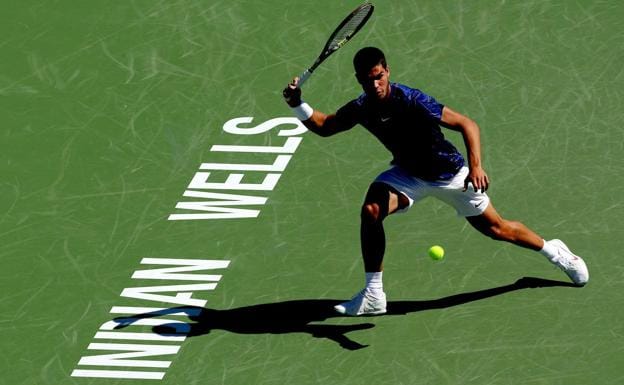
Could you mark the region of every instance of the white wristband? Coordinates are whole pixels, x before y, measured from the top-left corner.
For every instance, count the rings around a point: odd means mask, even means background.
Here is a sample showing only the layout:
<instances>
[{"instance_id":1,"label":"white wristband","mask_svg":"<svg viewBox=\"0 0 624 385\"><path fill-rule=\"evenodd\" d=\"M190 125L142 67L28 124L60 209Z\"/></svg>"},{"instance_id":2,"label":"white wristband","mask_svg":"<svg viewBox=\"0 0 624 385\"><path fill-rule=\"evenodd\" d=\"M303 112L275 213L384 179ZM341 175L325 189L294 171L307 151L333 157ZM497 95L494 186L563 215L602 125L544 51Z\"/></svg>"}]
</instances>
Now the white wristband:
<instances>
[{"instance_id":1,"label":"white wristband","mask_svg":"<svg viewBox=\"0 0 624 385\"><path fill-rule=\"evenodd\" d=\"M291 107L291 108L296 116L299 120L303 121L307 120L311 118L313 113L313 108L308 105L307 103L303 102L298 106L296 107Z\"/></svg>"}]
</instances>

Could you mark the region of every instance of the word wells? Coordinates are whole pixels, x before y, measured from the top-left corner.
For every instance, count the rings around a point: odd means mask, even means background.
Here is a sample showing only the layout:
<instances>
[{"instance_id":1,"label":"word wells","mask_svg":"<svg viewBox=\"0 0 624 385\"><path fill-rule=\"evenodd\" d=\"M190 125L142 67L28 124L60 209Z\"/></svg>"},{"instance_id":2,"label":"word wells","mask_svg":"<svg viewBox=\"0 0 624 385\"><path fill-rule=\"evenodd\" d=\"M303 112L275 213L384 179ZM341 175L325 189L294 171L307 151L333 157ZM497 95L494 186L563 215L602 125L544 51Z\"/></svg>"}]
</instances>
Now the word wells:
<instances>
[{"instance_id":1,"label":"word wells","mask_svg":"<svg viewBox=\"0 0 624 385\"><path fill-rule=\"evenodd\" d=\"M261 211L256 207L265 204L268 198L260 193L273 190L302 140L299 136L308 130L297 118L274 118L251 128L242 128L238 125L252 123L253 117L243 117L230 120L224 124L223 131L235 135L257 135L285 125L295 125L295 128L278 130L277 138L262 136L272 142L277 140L280 144L260 145L213 145L210 150L212 154L236 159L235 162L213 163L202 163L190 182L183 196L192 199L179 202L175 206L179 211L168 216L168 220L182 220L248 218L256 218ZM258 159L263 159L260 164Z\"/></svg>"}]
</instances>

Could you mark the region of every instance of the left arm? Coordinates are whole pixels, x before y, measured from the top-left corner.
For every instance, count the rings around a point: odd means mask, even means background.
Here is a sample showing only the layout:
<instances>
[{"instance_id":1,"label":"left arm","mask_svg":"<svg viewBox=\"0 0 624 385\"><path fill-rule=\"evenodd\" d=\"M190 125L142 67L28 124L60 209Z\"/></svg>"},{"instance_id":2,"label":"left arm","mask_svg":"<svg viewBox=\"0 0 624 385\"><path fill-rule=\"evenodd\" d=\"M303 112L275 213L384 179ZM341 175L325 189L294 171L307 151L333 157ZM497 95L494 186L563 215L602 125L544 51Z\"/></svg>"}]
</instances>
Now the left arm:
<instances>
[{"instance_id":1,"label":"left arm","mask_svg":"<svg viewBox=\"0 0 624 385\"><path fill-rule=\"evenodd\" d=\"M483 192L487 190L489 185L489 179L481 165L480 131L478 125L471 119L445 106L442 111L441 125L447 128L461 133L468 153L469 173L465 181L464 192L468 187L468 182L472 183L475 191L481 190Z\"/></svg>"}]
</instances>

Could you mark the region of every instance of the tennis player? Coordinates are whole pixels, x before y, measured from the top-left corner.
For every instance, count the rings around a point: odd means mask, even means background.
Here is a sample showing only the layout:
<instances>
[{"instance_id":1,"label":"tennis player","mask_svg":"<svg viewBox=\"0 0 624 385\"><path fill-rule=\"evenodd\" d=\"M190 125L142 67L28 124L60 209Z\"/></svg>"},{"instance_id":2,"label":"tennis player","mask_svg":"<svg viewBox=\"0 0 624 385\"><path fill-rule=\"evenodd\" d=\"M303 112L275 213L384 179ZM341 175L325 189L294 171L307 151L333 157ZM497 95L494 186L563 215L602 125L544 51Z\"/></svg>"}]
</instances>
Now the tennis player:
<instances>
[{"instance_id":1,"label":"tennis player","mask_svg":"<svg viewBox=\"0 0 624 385\"><path fill-rule=\"evenodd\" d=\"M390 70L382 51L373 47L366 47L357 52L353 60L356 77L364 92L357 98L349 102L332 114L326 114L313 108L302 100L297 77L284 89L283 94L294 113L310 131L324 137L348 130L359 123L376 137L393 155L391 168L381 173L370 185L361 210L361 247L366 276L365 287L350 300L334 307L337 312L352 316L382 314L386 312L386 296L383 290L382 277L385 240L383 221L390 214L407 211L414 203L428 196L433 196L450 205L477 230L493 239L509 242L528 249L538 251L567 274L574 284L582 286L588 282L589 274L585 263L580 257L573 254L561 240L546 241L520 222L504 219L497 212L486 193L490 183L481 161L480 134L478 125L472 120L417 89L389 81ZM458 150L444 138L440 126L462 133L467 152L467 162Z\"/></svg>"}]
</instances>

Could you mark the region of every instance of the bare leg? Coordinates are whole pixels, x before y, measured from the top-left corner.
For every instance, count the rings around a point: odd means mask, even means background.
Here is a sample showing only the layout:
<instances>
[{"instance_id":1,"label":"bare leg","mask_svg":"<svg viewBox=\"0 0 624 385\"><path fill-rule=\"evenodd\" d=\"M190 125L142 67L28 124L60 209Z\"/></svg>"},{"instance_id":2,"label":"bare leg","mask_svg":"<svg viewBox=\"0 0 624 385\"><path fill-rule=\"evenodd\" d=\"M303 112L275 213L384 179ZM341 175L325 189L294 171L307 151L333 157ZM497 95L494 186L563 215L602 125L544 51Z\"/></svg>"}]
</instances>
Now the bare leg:
<instances>
[{"instance_id":1,"label":"bare leg","mask_svg":"<svg viewBox=\"0 0 624 385\"><path fill-rule=\"evenodd\" d=\"M582 258L572 253L562 241L556 239L545 243L542 238L520 222L505 220L499 215L491 204L490 204L483 214L466 218L477 230L494 239L510 242L523 247L541 252L545 256L554 264L560 268L565 272L575 285L582 286L588 282L589 277L589 273L586 265Z\"/></svg>"},{"instance_id":2,"label":"bare leg","mask_svg":"<svg viewBox=\"0 0 624 385\"><path fill-rule=\"evenodd\" d=\"M364 263L365 272L378 272L383 271L383 259L385 251L385 234L382 222L380 221L368 222L363 219L361 225L360 233L361 245L361 250Z\"/></svg>"},{"instance_id":3,"label":"bare leg","mask_svg":"<svg viewBox=\"0 0 624 385\"><path fill-rule=\"evenodd\" d=\"M538 251L544 246L544 242L542 238L523 224L519 222L503 219L497 212L491 202L482 215L468 217L466 218L470 224L482 233L496 240L506 241L522 247Z\"/></svg>"},{"instance_id":4,"label":"bare leg","mask_svg":"<svg viewBox=\"0 0 624 385\"><path fill-rule=\"evenodd\" d=\"M364 315L374 315L386 313L387 300L383 288L382 272L385 247L385 234L382 222L386 217L409 204L408 198L388 185L381 183L373 183L369 189L361 213L361 246L364 263L366 280L365 288L354 296L351 300L334 306L335 310L339 313L353 316Z\"/></svg>"},{"instance_id":5,"label":"bare leg","mask_svg":"<svg viewBox=\"0 0 624 385\"><path fill-rule=\"evenodd\" d=\"M383 269L383 261L385 250L385 234L383 226L383 221L387 216L408 205L409 201L407 197L383 183L373 183L369 189L364 203L362 208L360 233L361 237L361 247L365 270L367 272L381 272Z\"/></svg>"}]
</instances>

